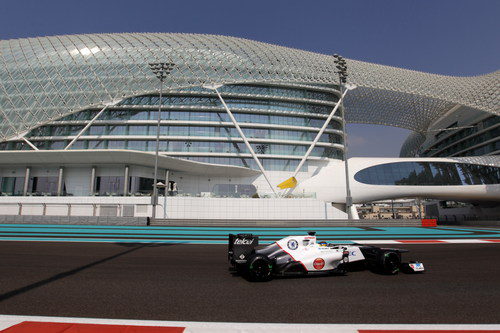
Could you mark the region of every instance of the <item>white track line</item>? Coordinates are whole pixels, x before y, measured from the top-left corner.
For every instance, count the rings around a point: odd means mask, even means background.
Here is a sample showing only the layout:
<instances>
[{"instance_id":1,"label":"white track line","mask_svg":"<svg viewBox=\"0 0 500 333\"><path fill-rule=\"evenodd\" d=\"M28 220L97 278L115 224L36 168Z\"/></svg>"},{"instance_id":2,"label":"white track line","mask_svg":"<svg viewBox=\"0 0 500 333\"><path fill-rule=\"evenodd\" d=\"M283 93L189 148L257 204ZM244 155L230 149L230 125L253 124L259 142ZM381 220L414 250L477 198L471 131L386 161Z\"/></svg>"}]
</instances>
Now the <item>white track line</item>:
<instances>
[{"instance_id":1,"label":"white track line","mask_svg":"<svg viewBox=\"0 0 500 333\"><path fill-rule=\"evenodd\" d=\"M353 240L351 241L360 244L402 244L394 240Z\"/></svg>"},{"instance_id":2,"label":"white track line","mask_svg":"<svg viewBox=\"0 0 500 333\"><path fill-rule=\"evenodd\" d=\"M49 317L45 316L22 316L0 315L0 329L5 329L17 324L25 321L46 322L119 325L142 326L179 327L186 327L185 332L195 333L236 332L246 333L263 332L288 332L293 333L316 332L330 332L353 333L361 329L382 330L454 330L458 331L463 330L500 330L500 324L392 324L282 324L258 323L200 322L161 321L147 320L100 319L94 318Z\"/></svg>"},{"instance_id":3,"label":"white track line","mask_svg":"<svg viewBox=\"0 0 500 333\"><path fill-rule=\"evenodd\" d=\"M353 240L351 241L360 244L406 244L410 245L415 244L419 245L426 244L432 245L441 244L493 244L497 243L484 239L413 239L409 239L393 240Z\"/></svg>"}]
</instances>

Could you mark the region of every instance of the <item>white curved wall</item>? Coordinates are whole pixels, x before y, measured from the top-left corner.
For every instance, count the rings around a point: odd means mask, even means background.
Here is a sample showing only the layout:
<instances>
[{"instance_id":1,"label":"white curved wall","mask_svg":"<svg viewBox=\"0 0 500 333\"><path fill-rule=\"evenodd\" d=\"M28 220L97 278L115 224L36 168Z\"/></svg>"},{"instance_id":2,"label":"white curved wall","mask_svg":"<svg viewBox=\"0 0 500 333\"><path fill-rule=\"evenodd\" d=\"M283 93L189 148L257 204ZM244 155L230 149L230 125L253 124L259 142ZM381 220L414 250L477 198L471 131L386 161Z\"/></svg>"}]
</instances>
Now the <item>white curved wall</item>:
<instances>
[{"instance_id":1,"label":"white curved wall","mask_svg":"<svg viewBox=\"0 0 500 333\"><path fill-rule=\"evenodd\" d=\"M490 185L437 186L415 186L393 185L370 185L358 182L354 179L354 175L359 171L375 165L398 162L409 162L413 161L422 162L446 162L457 163L460 159L434 158L352 158L348 160L349 165L351 193L354 203L361 203L380 200L410 197L416 197L447 200L468 201L500 201L500 184ZM316 198L328 202L345 203L346 198L344 161L331 161L326 167L322 168L320 172L312 177L299 183L293 193L316 193Z\"/></svg>"}]
</instances>

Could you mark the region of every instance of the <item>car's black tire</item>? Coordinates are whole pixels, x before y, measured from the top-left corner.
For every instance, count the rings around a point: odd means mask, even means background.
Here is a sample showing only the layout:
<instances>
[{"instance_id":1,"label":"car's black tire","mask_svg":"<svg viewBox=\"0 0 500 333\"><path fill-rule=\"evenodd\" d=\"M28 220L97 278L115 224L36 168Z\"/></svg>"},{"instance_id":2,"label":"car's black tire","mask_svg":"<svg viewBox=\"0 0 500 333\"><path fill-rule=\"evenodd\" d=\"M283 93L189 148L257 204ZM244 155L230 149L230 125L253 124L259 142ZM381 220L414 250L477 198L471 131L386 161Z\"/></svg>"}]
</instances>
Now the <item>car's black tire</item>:
<instances>
[{"instance_id":1,"label":"car's black tire","mask_svg":"<svg viewBox=\"0 0 500 333\"><path fill-rule=\"evenodd\" d=\"M247 275L249 280L256 282L263 282L271 280L273 276L273 265L271 261L265 256L261 255L254 255L249 258L247 265Z\"/></svg>"},{"instance_id":2,"label":"car's black tire","mask_svg":"<svg viewBox=\"0 0 500 333\"><path fill-rule=\"evenodd\" d=\"M392 251L385 251L380 254L379 265L378 270L383 274L394 275L398 273L400 269L401 261L401 256L398 252Z\"/></svg>"}]
</instances>

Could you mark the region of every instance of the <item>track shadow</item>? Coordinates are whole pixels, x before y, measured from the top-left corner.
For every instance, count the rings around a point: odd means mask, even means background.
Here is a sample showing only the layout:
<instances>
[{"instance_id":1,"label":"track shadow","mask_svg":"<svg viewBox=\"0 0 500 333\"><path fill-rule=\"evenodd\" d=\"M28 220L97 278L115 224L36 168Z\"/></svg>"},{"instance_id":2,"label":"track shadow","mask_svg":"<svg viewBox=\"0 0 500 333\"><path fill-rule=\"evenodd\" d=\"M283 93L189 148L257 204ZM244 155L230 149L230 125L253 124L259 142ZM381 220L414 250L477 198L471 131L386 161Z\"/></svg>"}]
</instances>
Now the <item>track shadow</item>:
<instances>
[{"instance_id":1,"label":"track shadow","mask_svg":"<svg viewBox=\"0 0 500 333\"><path fill-rule=\"evenodd\" d=\"M129 247L133 247L127 250L105 258L93 262L83 266L78 267L74 269L59 273L48 278L2 294L0 294L0 302L4 301L13 297L43 286L56 281L76 274L84 270L103 263L117 258L146 247L159 246L157 245L166 246L171 246L177 244L142 244L137 247L137 244L123 243L118 243L118 245Z\"/></svg>"},{"instance_id":2,"label":"track shadow","mask_svg":"<svg viewBox=\"0 0 500 333\"><path fill-rule=\"evenodd\" d=\"M189 244L188 242L184 242L166 243L146 243L148 242L140 244L143 245L140 247L167 247L175 245L182 245ZM114 244L123 247L133 247L137 245L139 243L129 242L131 243L125 242L119 242L115 243L112 244Z\"/></svg>"}]
</instances>

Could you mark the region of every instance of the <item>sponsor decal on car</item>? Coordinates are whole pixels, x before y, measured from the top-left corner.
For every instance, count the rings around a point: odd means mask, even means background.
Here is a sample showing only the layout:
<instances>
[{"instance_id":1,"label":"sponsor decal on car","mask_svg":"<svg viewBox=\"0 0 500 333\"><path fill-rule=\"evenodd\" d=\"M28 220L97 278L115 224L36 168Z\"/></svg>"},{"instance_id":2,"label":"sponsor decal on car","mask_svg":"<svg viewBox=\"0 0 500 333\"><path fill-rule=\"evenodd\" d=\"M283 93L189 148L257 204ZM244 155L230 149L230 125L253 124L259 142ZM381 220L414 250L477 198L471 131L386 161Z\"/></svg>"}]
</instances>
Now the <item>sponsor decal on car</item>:
<instances>
[{"instance_id":1,"label":"sponsor decal on car","mask_svg":"<svg viewBox=\"0 0 500 333\"><path fill-rule=\"evenodd\" d=\"M293 239L292 239L287 242L287 247L291 250L296 250L298 248L298 244L297 240Z\"/></svg>"},{"instance_id":2,"label":"sponsor decal on car","mask_svg":"<svg viewBox=\"0 0 500 333\"><path fill-rule=\"evenodd\" d=\"M325 261L321 258L316 258L313 263L313 267L318 270L321 270L325 265Z\"/></svg>"},{"instance_id":3,"label":"sponsor decal on car","mask_svg":"<svg viewBox=\"0 0 500 333\"><path fill-rule=\"evenodd\" d=\"M424 269L424 267L422 263L410 263L409 266L415 271L423 271Z\"/></svg>"},{"instance_id":4,"label":"sponsor decal on car","mask_svg":"<svg viewBox=\"0 0 500 333\"><path fill-rule=\"evenodd\" d=\"M236 238L234 241L234 245L250 245L252 244L254 240L253 238L251 239L247 239L243 238L245 239Z\"/></svg>"}]
</instances>

